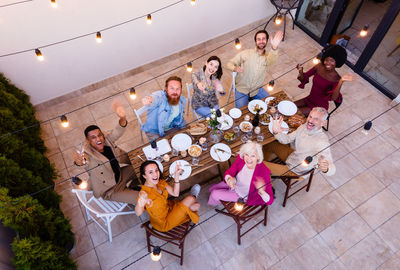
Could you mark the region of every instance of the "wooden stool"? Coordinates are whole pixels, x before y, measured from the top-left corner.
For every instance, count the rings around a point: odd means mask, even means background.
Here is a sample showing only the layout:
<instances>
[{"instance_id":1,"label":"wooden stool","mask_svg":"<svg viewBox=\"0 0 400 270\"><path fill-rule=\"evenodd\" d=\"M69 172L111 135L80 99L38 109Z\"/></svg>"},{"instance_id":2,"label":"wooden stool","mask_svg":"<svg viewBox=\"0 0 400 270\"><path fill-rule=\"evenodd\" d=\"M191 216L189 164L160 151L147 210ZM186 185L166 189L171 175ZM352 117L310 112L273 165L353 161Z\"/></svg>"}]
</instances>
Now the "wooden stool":
<instances>
[{"instance_id":1,"label":"wooden stool","mask_svg":"<svg viewBox=\"0 0 400 270\"><path fill-rule=\"evenodd\" d=\"M153 236L157 238L161 239L177 246L178 246L181 251L180 255L171 252L161 248L161 250L177 257L180 258L180 265L183 265L184 248L184 244L185 238L188 234L194 227L194 223L192 226L190 221L175 227L167 232L161 232L151 227L150 221L147 221L140 226L146 229L146 238L147 242L148 252L151 252L151 247L156 247L150 243L150 236Z\"/></svg>"},{"instance_id":2,"label":"wooden stool","mask_svg":"<svg viewBox=\"0 0 400 270\"><path fill-rule=\"evenodd\" d=\"M250 206L245 204L242 210L238 211L234 208L235 202L231 202L221 201L224 207L222 210L216 209L215 210L220 213L228 216L233 218L237 225L237 236L238 244L241 245L241 237L254 228L262 222L264 222L264 226L268 225L267 224L268 205L264 204L265 205L258 205ZM241 234L240 230L243 225L255 216L260 213L265 208L264 219L260 221L245 232Z\"/></svg>"}]
</instances>

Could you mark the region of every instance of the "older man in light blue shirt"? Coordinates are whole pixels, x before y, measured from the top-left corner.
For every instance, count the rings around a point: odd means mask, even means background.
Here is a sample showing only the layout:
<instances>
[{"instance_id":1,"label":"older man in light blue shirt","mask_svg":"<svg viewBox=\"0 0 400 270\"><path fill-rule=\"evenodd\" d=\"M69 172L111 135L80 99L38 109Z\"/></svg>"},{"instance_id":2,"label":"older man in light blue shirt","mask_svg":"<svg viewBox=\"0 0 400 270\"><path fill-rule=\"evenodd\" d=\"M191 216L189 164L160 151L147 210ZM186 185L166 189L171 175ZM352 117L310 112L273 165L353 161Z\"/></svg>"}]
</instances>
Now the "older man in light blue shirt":
<instances>
[{"instance_id":1,"label":"older man in light blue shirt","mask_svg":"<svg viewBox=\"0 0 400 270\"><path fill-rule=\"evenodd\" d=\"M182 89L182 82L180 78L176 76L172 76L166 80L165 89L154 92L151 96L147 96L142 99L142 103L147 107L147 119L145 124L143 125L142 130L146 132L147 138L151 141L168 134L178 129L183 129L186 125L184 117L184 111L186 103L186 99L181 95Z\"/></svg>"}]
</instances>

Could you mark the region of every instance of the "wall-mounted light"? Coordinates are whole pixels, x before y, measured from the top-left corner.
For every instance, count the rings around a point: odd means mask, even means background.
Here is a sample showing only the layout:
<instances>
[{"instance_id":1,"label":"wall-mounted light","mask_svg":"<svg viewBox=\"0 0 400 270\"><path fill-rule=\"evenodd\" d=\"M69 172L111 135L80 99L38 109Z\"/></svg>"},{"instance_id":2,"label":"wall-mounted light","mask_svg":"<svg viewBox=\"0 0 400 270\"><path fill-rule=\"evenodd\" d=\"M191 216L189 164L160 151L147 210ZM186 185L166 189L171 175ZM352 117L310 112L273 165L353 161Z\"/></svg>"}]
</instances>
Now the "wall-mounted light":
<instances>
[{"instance_id":1,"label":"wall-mounted light","mask_svg":"<svg viewBox=\"0 0 400 270\"><path fill-rule=\"evenodd\" d=\"M102 39L101 32L97 32L96 35L96 39L97 43L101 43L102 41Z\"/></svg>"},{"instance_id":2,"label":"wall-mounted light","mask_svg":"<svg viewBox=\"0 0 400 270\"><path fill-rule=\"evenodd\" d=\"M66 128L70 125L69 124L67 117L64 115L63 114L60 118L61 122L61 125L65 128Z\"/></svg>"},{"instance_id":3,"label":"wall-mounted light","mask_svg":"<svg viewBox=\"0 0 400 270\"><path fill-rule=\"evenodd\" d=\"M239 50L240 48L241 50L241 44L239 38L236 38L235 41L235 48Z\"/></svg>"},{"instance_id":4,"label":"wall-mounted light","mask_svg":"<svg viewBox=\"0 0 400 270\"><path fill-rule=\"evenodd\" d=\"M146 19L147 24L151 24L152 23L152 19L151 14L148 14L147 17L147 21Z\"/></svg>"},{"instance_id":5,"label":"wall-mounted light","mask_svg":"<svg viewBox=\"0 0 400 270\"><path fill-rule=\"evenodd\" d=\"M39 61L43 61L44 59L44 57L39 49L35 49L35 53L37 57L37 58Z\"/></svg>"}]
</instances>

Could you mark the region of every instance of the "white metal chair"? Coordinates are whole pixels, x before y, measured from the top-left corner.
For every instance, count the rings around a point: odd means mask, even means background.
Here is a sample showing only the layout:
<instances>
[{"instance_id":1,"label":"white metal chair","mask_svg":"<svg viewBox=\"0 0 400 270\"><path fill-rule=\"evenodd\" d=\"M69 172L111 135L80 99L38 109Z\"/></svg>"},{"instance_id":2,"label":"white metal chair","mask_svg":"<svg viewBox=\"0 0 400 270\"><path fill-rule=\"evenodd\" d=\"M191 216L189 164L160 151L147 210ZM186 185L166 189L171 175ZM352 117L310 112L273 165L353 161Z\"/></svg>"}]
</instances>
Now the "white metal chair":
<instances>
[{"instance_id":1,"label":"white metal chair","mask_svg":"<svg viewBox=\"0 0 400 270\"><path fill-rule=\"evenodd\" d=\"M186 83L187 95L189 109L188 107L188 113L189 115L189 111L190 109L192 111L192 115L198 122L199 118L199 117L195 111L192 106L192 102L191 93L193 90L193 84Z\"/></svg>"},{"instance_id":2,"label":"white metal chair","mask_svg":"<svg viewBox=\"0 0 400 270\"><path fill-rule=\"evenodd\" d=\"M227 103L225 104L229 104L229 99L231 95L235 88L235 78L237 74L237 72L232 72L232 81L229 91L227 98Z\"/></svg>"},{"instance_id":3,"label":"white metal chair","mask_svg":"<svg viewBox=\"0 0 400 270\"><path fill-rule=\"evenodd\" d=\"M77 189L72 189L72 192L75 193L81 203L85 208L88 221L92 219L97 223L100 227L109 237L109 241L112 242L112 238L111 221L116 217L120 215L135 214L135 211L123 211L126 207L130 208L128 203L124 203L120 202L106 200L99 198L94 197L93 192L85 190ZM104 223L104 227L96 218L96 217L102 219ZM94 216L90 215L93 214Z\"/></svg>"},{"instance_id":4,"label":"white metal chair","mask_svg":"<svg viewBox=\"0 0 400 270\"><path fill-rule=\"evenodd\" d=\"M143 123L140 117L140 115L147 111L145 106L144 106L139 109L138 110L134 109L133 110L138 120L140 129L140 132L142 143L144 143L143 138L143 133L144 131L142 129ZM146 137L147 139L147 136Z\"/></svg>"}]
</instances>

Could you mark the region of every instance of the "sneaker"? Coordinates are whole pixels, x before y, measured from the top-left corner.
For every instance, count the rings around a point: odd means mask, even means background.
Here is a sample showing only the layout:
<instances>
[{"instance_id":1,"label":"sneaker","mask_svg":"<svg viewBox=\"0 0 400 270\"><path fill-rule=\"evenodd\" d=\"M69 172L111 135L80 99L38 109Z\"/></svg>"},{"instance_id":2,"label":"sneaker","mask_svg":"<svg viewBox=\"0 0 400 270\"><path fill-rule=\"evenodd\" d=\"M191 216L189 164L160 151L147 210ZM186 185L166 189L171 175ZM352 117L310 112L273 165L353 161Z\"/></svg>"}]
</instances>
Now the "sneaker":
<instances>
[{"instance_id":1,"label":"sneaker","mask_svg":"<svg viewBox=\"0 0 400 270\"><path fill-rule=\"evenodd\" d=\"M190 195L197 197L195 198L197 199L200 192L201 188L199 184L195 184L191 189Z\"/></svg>"}]
</instances>

